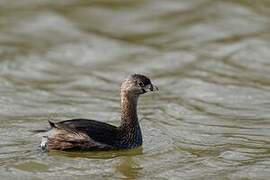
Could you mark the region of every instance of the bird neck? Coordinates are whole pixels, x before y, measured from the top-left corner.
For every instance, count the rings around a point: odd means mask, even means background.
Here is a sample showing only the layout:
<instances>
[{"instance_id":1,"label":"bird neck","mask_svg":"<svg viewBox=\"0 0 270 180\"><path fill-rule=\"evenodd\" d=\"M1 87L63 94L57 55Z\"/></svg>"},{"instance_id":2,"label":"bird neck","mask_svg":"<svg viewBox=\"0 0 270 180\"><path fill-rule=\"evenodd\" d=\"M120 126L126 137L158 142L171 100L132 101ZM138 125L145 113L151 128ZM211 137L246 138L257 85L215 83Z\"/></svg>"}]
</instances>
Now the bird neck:
<instances>
[{"instance_id":1,"label":"bird neck","mask_svg":"<svg viewBox=\"0 0 270 180\"><path fill-rule=\"evenodd\" d=\"M132 95L131 95L127 92L126 91L122 91L121 94L121 126L135 127L136 124L138 124L137 108L138 96Z\"/></svg>"},{"instance_id":2,"label":"bird neck","mask_svg":"<svg viewBox=\"0 0 270 180\"><path fill-rule=\"evenodd\" d=\"M119 128L120 136L119 146L127 148L134 148L139 146L142 145L142 135L137 115L137 106L138 96L131 95L126 92L121 92L121 124Z\"/></svg>"}]
</instances>

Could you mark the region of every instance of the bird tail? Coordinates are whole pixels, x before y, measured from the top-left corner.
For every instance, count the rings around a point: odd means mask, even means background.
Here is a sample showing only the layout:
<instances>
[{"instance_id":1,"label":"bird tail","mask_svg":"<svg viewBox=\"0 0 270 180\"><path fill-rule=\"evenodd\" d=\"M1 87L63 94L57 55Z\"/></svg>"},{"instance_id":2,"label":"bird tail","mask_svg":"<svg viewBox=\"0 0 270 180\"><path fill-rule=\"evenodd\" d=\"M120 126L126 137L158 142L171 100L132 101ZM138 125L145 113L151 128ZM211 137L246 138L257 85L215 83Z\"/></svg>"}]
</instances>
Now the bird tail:
<instances>
[{"instance_id":1,"label":"bird tail","mask_svg":"<svg viewBox=\"0 0 270 180\"><path fill-rule=\"evenodd\" d=\"M50 126L50 128L56 128L55 122L54 124L52 121L48 120L48 122Z\"/></svg>"}]
</instances>

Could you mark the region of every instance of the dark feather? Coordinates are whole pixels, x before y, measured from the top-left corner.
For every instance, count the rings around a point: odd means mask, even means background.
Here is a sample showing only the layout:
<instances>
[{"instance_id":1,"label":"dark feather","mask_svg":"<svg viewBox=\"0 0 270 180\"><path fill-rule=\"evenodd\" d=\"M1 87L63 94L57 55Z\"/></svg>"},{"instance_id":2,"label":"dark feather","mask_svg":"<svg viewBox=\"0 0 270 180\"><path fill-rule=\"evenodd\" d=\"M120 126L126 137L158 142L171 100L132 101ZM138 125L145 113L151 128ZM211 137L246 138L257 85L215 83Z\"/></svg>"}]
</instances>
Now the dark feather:
<instances>
[{"instance_id":1,"label":"dark feather","mask_svg":"<svg viewBox=\"0 0 270 180\"><path fill-rule=\"evenodd\" d=\"M48 121L48 122L51 128L56 128L55 123L54 123L49 120Z\"/></svg>"},{"instance_id":2,"label":"dark feather","mask_svg":"<svg viewBox=\"0 0 270 180\"><path fill-rule=\"evenodd\" d=\"M117 127L116 127L109 124L93 120L83 119L71 119L73 120L68 120L56 123L50 122L49 120L51 127L54 127L60 130L62 129L69 133L77 134L82 133L86 134L90 138L88 141L87 146L91 145L94 149L95 146L102 146L106 147L103 145L111 146L115 146L117 141L117 132L118 134ZM75 138L73 141L74 145L77 144ZM77 142L82 144L83 143L79 142L79 141ZM69 139L69 143L71 143L70 141ZM88 149L91 147L87 147Z\"/></svg>"}]
</instances>

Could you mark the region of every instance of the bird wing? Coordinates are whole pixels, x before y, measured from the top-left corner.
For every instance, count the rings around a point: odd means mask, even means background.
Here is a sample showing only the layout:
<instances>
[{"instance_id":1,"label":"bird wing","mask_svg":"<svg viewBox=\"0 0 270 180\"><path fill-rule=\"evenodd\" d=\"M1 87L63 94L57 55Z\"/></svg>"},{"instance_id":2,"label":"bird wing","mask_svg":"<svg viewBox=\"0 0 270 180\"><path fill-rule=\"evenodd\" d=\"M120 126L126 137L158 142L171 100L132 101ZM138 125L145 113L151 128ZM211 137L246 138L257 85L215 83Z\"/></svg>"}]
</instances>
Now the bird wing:
<instances>
[{"instance_id":1,"label":"bird wing","mask_svg":"<svg viewBox=\"0 0 270 180\"><path fill-rule=\"evenodd\" d=\"M85 134L89 137L89 141L93 140L93 144L98 145L103 145L114 146L118 136L117 135L117 127L114 126L103 122L93 120L85 119L72 119L70 120L66 120L61 122L55 123L50 122L51 127L55 127L57 128L64 129L69 132L80 135L81 133Z\"/></svg>"}]
</instances>

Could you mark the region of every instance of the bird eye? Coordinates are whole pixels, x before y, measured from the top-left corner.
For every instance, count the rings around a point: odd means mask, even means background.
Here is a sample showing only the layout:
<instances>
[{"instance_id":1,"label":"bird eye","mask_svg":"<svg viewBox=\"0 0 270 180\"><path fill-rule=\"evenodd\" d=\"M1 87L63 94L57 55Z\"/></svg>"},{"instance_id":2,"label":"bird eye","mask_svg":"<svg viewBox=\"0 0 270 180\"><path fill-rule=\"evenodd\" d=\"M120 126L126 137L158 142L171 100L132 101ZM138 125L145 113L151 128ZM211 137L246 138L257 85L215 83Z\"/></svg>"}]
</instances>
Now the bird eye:
<instances>
[{"instance_id":1,"label":"bird eye","mask_svg":"<svg viewBox=\"0 0 270 180\"><path fill-rule=\"evenodd\" d=\"M145 85L141 82L139 82L139 86L141 86L141 87Z\"/></svg>"}]
</instances>

